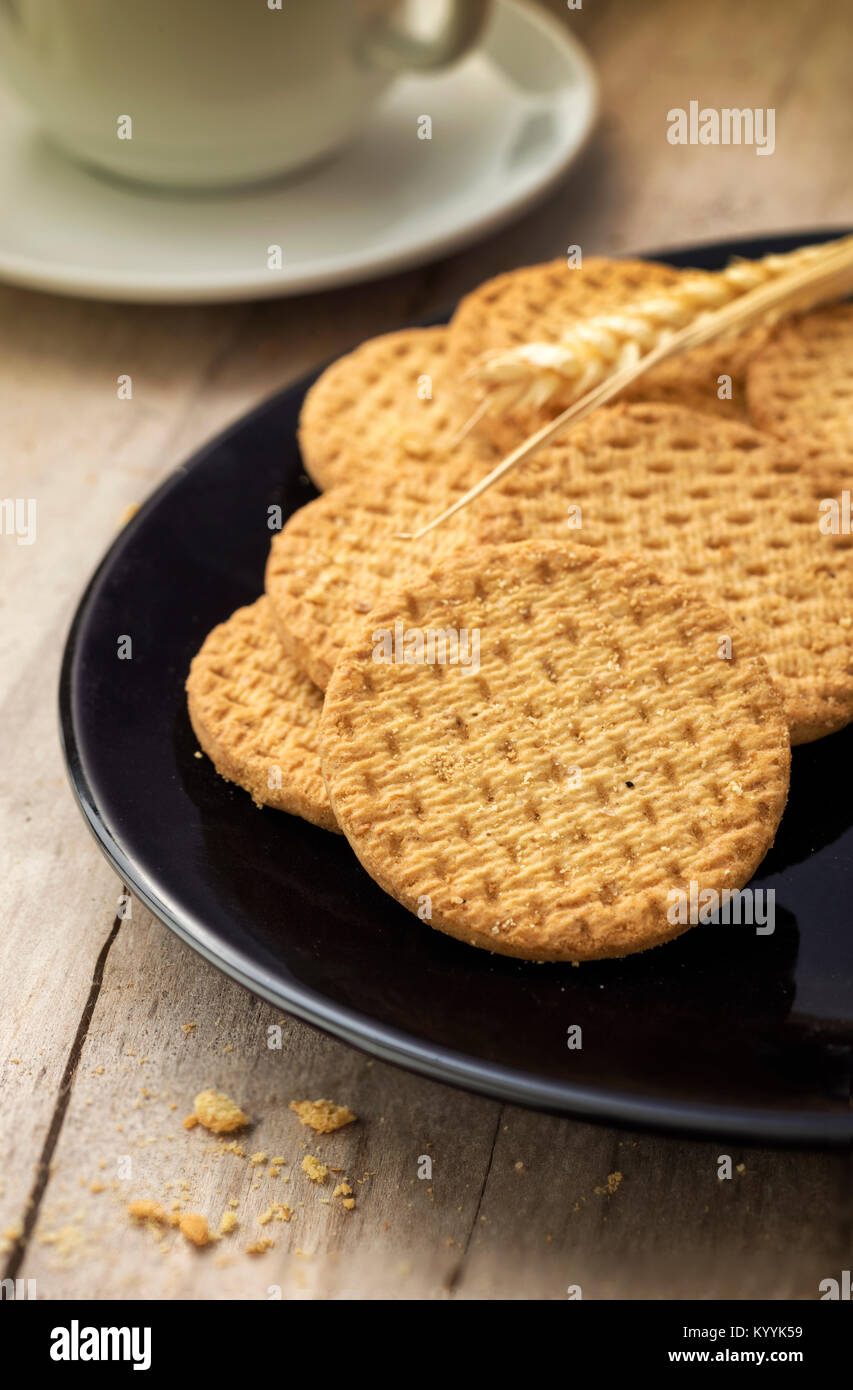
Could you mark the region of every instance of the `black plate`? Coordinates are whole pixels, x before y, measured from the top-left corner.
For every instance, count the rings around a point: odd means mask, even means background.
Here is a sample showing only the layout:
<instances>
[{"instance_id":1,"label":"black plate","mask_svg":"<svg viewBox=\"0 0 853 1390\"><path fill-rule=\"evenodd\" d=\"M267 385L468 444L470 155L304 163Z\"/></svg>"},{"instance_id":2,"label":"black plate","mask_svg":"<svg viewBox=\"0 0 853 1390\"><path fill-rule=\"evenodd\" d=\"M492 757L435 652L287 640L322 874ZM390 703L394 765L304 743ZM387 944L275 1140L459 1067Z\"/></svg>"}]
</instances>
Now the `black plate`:
<instances>
[{"instance_id":1,"label":"black plate","mask_svg":"<svg viewBox=\"0 0 853 1390\"><path fill-rule=\"evenodd\" d=\"M764 938L738 927L698 927L673 944L630 959L572 967L540 966L489 956L425 928L372 883L343 841L284 814L258 811L245 794L224 782L196 752L182 689L190 660L211 627L260 592L269 539L267 508L278 503L286 515L316 494L301 471L295 435L305 381L275 396L173 473L118 536L82 598L67 642L60 682L61 726L72 784L95 837L124 880L158 917L213 963L271 1002L371 1052L445 1081L520 1103L612 1121L788 1142L849 1142L853 986L853 819L849 789L853 728L795 752L790 800L775 846L753 882L776 890L776 932ZM759 256L823 237L798 235L696 247L660 259L717 269L732 255ZM582 1024L583 1050L568 1050L567 1028ZM117 639L132 635L132 660L117 660Z\"/></svg>"}]
</instances>

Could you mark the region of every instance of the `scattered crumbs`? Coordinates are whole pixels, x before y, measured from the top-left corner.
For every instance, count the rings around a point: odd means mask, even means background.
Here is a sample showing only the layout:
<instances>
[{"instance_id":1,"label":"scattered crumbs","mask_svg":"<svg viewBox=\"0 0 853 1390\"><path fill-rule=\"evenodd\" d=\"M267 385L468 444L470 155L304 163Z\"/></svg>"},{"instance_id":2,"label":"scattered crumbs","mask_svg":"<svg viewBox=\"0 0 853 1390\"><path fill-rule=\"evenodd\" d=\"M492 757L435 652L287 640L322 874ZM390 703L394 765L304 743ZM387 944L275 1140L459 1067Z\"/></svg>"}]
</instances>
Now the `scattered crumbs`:
<instances>
[{"instance_id":1,"label":"scattered crumbs","mask_svg":"<svg viewBox=\"0 0 853 1390\"><path fill-rule=\"evenodd\" d=\"M19 1065L20 1063L20 1058L16 1057L14 1057L10 1059L13 1064L15 1065Z\"/></svg>"},{"instance_id":2,"label":"scattered crumbs","mask_svg":"<svg viewBox=\"0 0 853 1390\"><path fill-rule=\"evenodd\" d=\"M198 1247L205 1246L210 1243L210 1235L207 1220L201 1213L186 1213L179 1218L178 1225L181 1232L188 1241Z\"/></svg>"},{"instance_id":3,"label":"scattered crumbs","mask_svg":"<svg viewBox=\"0 0 853 1390\"><path fill-rule=\"evenodd\" d=\"M84 1243L83 1234L79 1226L69 1223L52 1232L39 1232L36 1237L40 1245L53 1247L60 1259L64 1261L71 1261L79 1252Z\"/></svg>"},{"instance_id":4,"label":"scattered crumbs","mask_svg":"<svg viewBox=\"0 0 853 1390\"><path fill-rule=\"evenodd\" d=\"M239 1157L245 1157L245 1149L236 1141L232 1140L219 1146L217 1151L221 1153L232 1153Z\"/></svg>"},{"instance_id":5,"label":"scattered crumbs","mask_svg":"<svg viewBox=\"0 0 853 1390\"><path fill-rule=\"evenodd\" d=\"M318 1133L324 1134L333 1132L348 1124L355 1122L357 1117L348 1107L339 1105L327 1099L319 1099L315 1101L291 1101L289 1108L298 1115L302 1124L310 1126Z\"/></svg>"},{"instance_id":6,"label":"scattered crumbs","mask_svg":"<svg viewBox=\"0 0 853 1390\"><path fill-rule=\"evenodd\" d=\"M176 1225L176 1219L170 1215L160 1203L150 1199L140 1199L127 1204L127 1211L131 1218L140 1223L155 1225Z\"/></svg>"},{"instance_id":7,"label":"scattered crumbs","mask_svg":"<svg viewBox=\"0 0 853 1390\"><path fill-rule=\"evenodd\" d=\"M187 1035L191 1035L198 1025L195 1021L192 1021L182 1025L182 1031Z\"/></svg>"},{"instance_id":8,"label":"scattered crumbs","mask_svg":"<svg viewBox=\"0 0 853 1390\"><path fill-rule=\"evenodd\" d=\"M344 1196L351 1196L353 1190L349 1183L345 1180L337 1185L334 1189L333 1193L333 1197Z\"/></svg>"},{"instance_id":9,"label":"scattered crumbs","mask_svg":"<svg viewBox=\"0 0 853 1390\"><path fill-rule=\"evenodd\" d=\"M203 755L200 751L196 750L193 755L195 759L200 759L204 756Z\"/></svg>"},{"instance_id":10,"label":"scattered crumbs","mask_svg":"<svg viewBox=\"0 0 853 1390\"><path fill-rule=\"evenodd\" d=\"M233 1045L229 1044L225 1046L224 1051L225 1053L229 1053L233 1051Z\"/></svg>"},{"instance_id":11,"label":"scattered crumbs","mask_svg":"<svg viewBox=\"0 0 853 1390\"><path fill-rule=\"evenodd\" d=\"M197 1116L194 1114L189 1114L184 1119L182 1123L185 1130L192 1130L199 1123Z\"/></svg>"},{"instance_id":12,"label":"scattered crumbs","mask_svg":"<svg viewBox=\"0 0 853 1390\"><path fill-rule=\"evenodd\" d=\"M514 1167L515 1171L519 1172L523 1170L525 1165L521 1160L515 1162Z\"/></svg>"},{"instance_id":13,"label":"scattered crumbs","mask_svg":"<svg viewBox=\"0 0 853 1390\"><path fill-rule=\"evenodd\" d=\"M596 1186L594 1190L596 1195L613 1195L618 1189L622 1181L622 1172L616 1171L609 1174L604 1185Z\"/></svg>"},{"instance_id":14,"label":"scattered crumbs","mask_svg":"<svg viewBox=\"0 0 853 1390\"><path fill-rule=\"evenodd\" d=\"M238 1225L238 1219L234 1210L228 1209L222 1215L219 1225L219 1233L224 1236L234 1231Z\"/></svg>"},{"instance_id":15,"label":"scattered crumbs","mask_svg":"<svg viewBox=\"0 0 853 1390\"><path fill-rule=\"evenodd\" d=\"M301 1167L312 1182L324 1183L328 1175L328 1170L327 1166L314 1156L308 1155L302 1161Z\"/></svg>"},{"instance_id":16,"label":"scattered crumbs","mask_svg":"<svg viewBox=\"0 0 853 1390\"><path fill-rule=\"evenodd\" d=\"M267 1237L263 1237L245 1248L245 1253L251 1255L259 1255L264 1253L275 1245L274 1239Z\"/></svg>"},{"instance_id":17,"label":"scattered crumbs","mask_svg":"<svg viewBox=\"0 0 853 1390\"><path fill-rule=\"evenodd\" d=\"M261 1151L250 1155L249 1162L251 1166L258 1166L265 1163L268 1157L267 1153Z\"/></svg>"},{"instance_id":18,"label":"scattered crumbs","mask_svg":"<svg viewBox=\"0 0 853 1390\"><path fill-rule=\"evenodd\" d=\"M313 1258L313 1252L297 1247L294 1250L294 1255L300 1256L308 1259Z\"/></svg>"},{"instance_id":19,"label":"scattered crumbs","mask_svg":"<svg viewBox=\"0 0 853 1390\"><path fill-rule=\"evenodd\" d=\"M290 1222L293 1213L286 1205L279 1203L272 1203L267 1210L258 1217L258 1223L261 1225L269 1224L273 1220L277 1221Z\"/></svg>"},{"instance_id":20,"label":"scattered crumbs","mask_svg":"<svg viewBox=\"0 0 853 1390\"><path fill-rule=\"evenodd\" d=\"M350 1210L354 1209L355 1205L355 1199L352 1197L347 1197L342 1200L342 1205L345 1209Z\"/></svg>"},{"instance_id":21,"label":"scattered crumbs","mask_svg":"<svg viewBox=\"0 0 853 1390\"><path fill-rule=\"evenodd\" d=\"M223 1093L209 1089L197 1094L194 1104L194 1112L197 1119L205 1128L216 1134L231 1132L249 1124L249 1118L235 1102Z\"/></svg>"},{"instance_id":22,"label":"scattered crumbs","mask_svg":"<svg viewBox=\"0 0 853 1390\"><path fill-rule=\"evenodd\" d=\"M104 1068L102 1064L94 1068L94 1074L100 1075L104 1075Z\"/></svg>"},{"instance_id":23,"label":"scattered crumbs","mask_svg":"<svg viewBox=\"0 0 853 1390\"><path fill-rule=\"evenodd\" d=\"M99 1181L92 1181L89 1185L89 1191L95 1194L98 1194L106 1190L106 1184Z\"/></svg>"}]
</instances>

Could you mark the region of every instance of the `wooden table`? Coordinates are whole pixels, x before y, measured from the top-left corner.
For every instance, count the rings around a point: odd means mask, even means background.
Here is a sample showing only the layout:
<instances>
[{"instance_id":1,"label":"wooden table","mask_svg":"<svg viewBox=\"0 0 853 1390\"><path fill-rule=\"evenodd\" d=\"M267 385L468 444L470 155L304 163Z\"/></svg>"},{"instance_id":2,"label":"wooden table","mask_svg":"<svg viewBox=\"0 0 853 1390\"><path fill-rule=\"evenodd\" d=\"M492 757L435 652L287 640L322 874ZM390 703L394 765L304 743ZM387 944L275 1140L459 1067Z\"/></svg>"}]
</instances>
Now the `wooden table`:
<instances>
[{"instance_id":1,"label":"wooden table","mask_svg":"<svg viewBox=\"0 0 853 1390\"><path fill-rule=\"evenodd\" d=\"M719 1141L676 1141L530 1113L409 1076L285 1018L282 1051L268 1050L265 1030L279 1015L196 957L138 904L121 916L121 886L89 837L66 784L57 743L55 693L63 638L82 585L128 509L201 442L298 374L368 336L421 318L496 271L559 254L575 241L590 253L641 250L716 236L853 222L848 75L853 13L843 0L721 0L712 6L591 0L571 13L557 0L551 6L590 48L603 76L604 118L582 162L548 203L464 255L369 285L295 300L198 308L111 306L0 289L0 424L4 496L38 499L38 539L29 547L2 537L2 890L0 1060L4 1165L0 1206L7 1272L36 1279L39 1297L262 1298L276 1285L287 1298L565 1298L568 1285L581 1285L585 1298L816 1297L818 1281L851 1266L851 1165L848 1155L746 1149ZM758 159L752 149L671 147L665 137L667 110L695 99L704 104L776 107L776 154ZM279 1180L235 1154L215 1154L209 1135L181 1127L196 1092L212 1084L237 1098L257 1120L246 1147L288 1159ZM124 1203L142 1195L218 1218L230 1198L239 1203L240 1230L205 1251L129 1223ZM300 1127L287 1102L319 1095L349 1103L360 1122L322 1140ZM303 1178L300 1158L317 1151L357 1181L352 1213ZM294 1206L292 1222L258 1226L256 1217L275 1200ZM243 1248L266 1233L275 1247L253 1258ZM133 401L117 400L116 377L132 375ZM719 1154L736 1164L731 1181L716 1177ZM424 1153L432 1157L432 1180L417 1176Z\"/></svg>"}]
</instances>

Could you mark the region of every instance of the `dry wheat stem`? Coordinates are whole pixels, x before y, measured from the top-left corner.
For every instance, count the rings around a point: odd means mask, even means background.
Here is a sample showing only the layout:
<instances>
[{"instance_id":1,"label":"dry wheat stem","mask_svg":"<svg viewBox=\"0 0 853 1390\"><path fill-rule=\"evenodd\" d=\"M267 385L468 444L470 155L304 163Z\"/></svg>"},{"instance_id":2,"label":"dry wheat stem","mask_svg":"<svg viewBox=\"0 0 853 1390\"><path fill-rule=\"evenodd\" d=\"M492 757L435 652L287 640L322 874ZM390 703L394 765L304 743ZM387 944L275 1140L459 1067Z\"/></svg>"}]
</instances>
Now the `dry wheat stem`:
<instances>
[{"instance_id":1,"label":"dry wheat stem","mask_svg":"<svg viewBox=\"0 0 853 1390\"><path fill-rule=\"evenodd\" d=\"M451 506L413 533L397 533L400 539L418 540L478 497L514 467L531 456L566 429L618 395L627 386L663 361L691 350L727 333L741 333L758 322L775 323L782 317L840 297L853 291L853 242L853 238L832 245L825 257L768 284L763 285L713 313L702 314L698 320L667 339L640 360L618 370L525 440Z\"/></svg>"},{"instance_id":2,"label":"dry wheat stem","mask_svg":"<svg viewBox=\"0 0 853 1390\"><path fill-rule=\"evenodd\" d=\"M477 380L487 394L463 431L463 435L488 409L507 410L520 406L543 407L558 391L567 402L578 399L611 374L632 365L704 314L713 312L772 281L824 260L853 242L853 237L828 244L804 247L785 255L776 254L754 261L737 260L719 272L686 273L674 287L616 312L591 316L572 325L557 343L532 342L510 349L483 354L465 376Z\"/></svg>"}]
</instances>

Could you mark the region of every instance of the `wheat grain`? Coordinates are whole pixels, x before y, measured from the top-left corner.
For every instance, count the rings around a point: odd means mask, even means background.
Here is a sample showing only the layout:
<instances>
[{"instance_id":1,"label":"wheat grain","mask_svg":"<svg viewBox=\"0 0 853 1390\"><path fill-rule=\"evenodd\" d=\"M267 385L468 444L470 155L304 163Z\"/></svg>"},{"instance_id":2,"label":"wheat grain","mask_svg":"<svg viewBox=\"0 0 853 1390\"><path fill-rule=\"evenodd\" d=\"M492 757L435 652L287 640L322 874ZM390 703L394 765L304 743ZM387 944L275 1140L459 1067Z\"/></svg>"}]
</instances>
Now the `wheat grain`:
<instances>
[{"instance_id":1,"label":"wheat grain","mask_svg":"<svg viewBox=\"0 0 853 1390\"><path fill-rule=\"evenodd\" d=\"M478 417L487 409L503 412L521 406L540 409L558 396L563 406L577 400L610 376L634 365L648 354L672 340L679 331L781 277L818 264L847 245L853 245L853 237L834 242L802 248L787 254L775 254L753 261L737 260L719 272L689 272L674 287L616 313L596 315L572 324L557 343L533 342L510 349L482 354L467 375L486 395L477 413Z\"/></svg>"}]
</instances>

